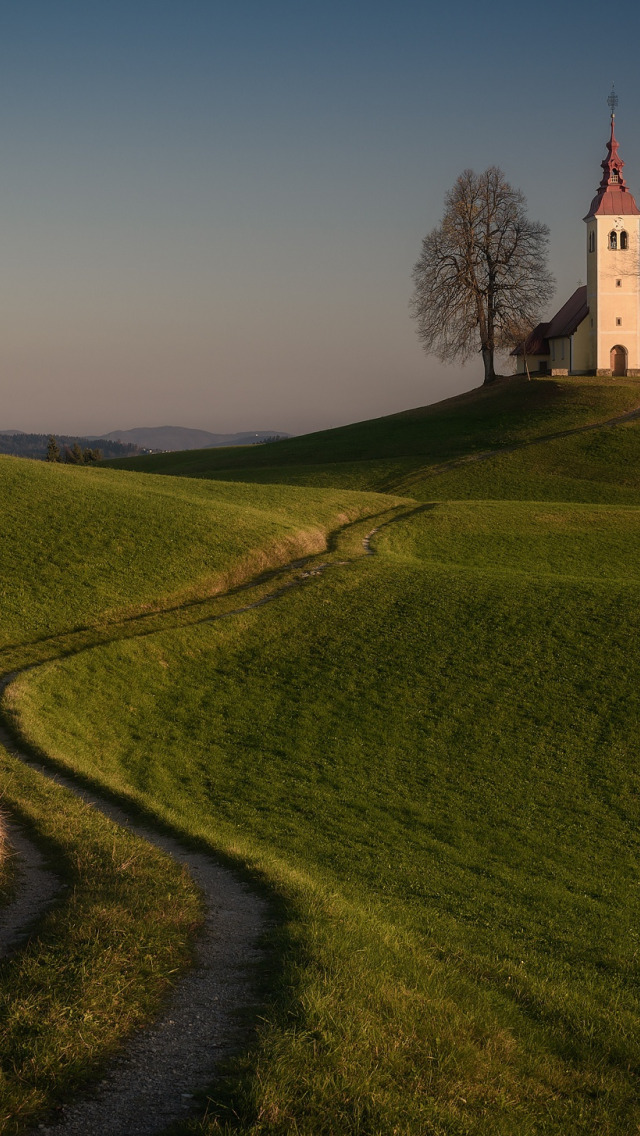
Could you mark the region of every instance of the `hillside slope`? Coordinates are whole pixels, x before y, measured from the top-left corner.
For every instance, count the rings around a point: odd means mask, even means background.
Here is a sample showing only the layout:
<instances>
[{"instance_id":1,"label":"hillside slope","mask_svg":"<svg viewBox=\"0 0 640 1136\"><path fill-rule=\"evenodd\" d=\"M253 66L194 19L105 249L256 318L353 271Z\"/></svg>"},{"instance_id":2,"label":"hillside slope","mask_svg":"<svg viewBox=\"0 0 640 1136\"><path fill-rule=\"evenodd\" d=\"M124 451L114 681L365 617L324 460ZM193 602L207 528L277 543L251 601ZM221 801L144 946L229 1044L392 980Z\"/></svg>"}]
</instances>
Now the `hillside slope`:
<instances>
[{"instance_id":1,"label":"hillside slope","mask_svg":"<svg viewBox=\"0 0 640 1136\"><path fill-rule=\"evenodd\" d=\"M503 453L440 473L399 454L405 485L425 497L425 505L406 511L371 537L375 556L361 555L370 521L297 579L303 586L279 591L272 602L228 619L107 644L24 675L12 693L19 728L39 749L253 871L281 902L272 942L279 964L253 1049L243 1056L225 1094L216 1089L202 1119L182 1126L185 1134L243 1131L247 1136L387 1134L454 1136L614 1136L640 1127L640 1001L638 986L640 779L636 732L640 683L640 426L636 422ZM592 383L563 384L544 425L604 419L632 405L639 388ZM480 432L456 441L451 406L442 452L477 453L497 434L502 393L483 395ZM534 438L529 388L518 384L520 438ZM382 457L355 462L368 477Z\"/></svg>"},{"instance_id":2,"label":"hillside slope","mask_svg":"<svg viewBox=\"0 0 640 1136\"><path fill-rule=\"evenodd\" d=\"M594 378L539 379L529 382L519 376L423 408L262 446L148 456L116 463L120 468L182 476L261 482L334 486L390 491L410 473L485 450L492 450L620 415L640 407L640 379L606 380Z\"/></svg>"},{"instance_id":3,"label":"hillside slope","mask_svg":"<svg viewBox=\"0 0 640 1136\"><path fill-rule=\"evenodd\" d=\"M353 519L386 508L377 495L330 490L292 489L188 481L161 477L141 478L126 472L34 462L0 456L0 576L2 580L2 608L0 614L0 645L17 644L151 606L157 607L216 592L259 571L324 548L327 532Z\"/></svg>"}]
</instances>

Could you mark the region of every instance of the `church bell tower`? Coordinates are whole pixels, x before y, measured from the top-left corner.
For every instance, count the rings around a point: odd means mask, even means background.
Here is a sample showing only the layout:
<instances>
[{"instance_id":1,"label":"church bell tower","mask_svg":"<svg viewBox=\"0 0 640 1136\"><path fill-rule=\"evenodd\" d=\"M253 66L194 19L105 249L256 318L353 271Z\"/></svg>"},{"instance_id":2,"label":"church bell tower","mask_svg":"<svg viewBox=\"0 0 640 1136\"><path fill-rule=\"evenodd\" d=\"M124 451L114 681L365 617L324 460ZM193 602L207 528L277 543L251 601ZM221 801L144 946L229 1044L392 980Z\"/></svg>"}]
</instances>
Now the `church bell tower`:
<instances>
[{"instance_id":1,"label":"church bell tower","mask_svg":"<svg viewBox=\"0 0 640 1136\"><path fill-rule=\"evenodd\" d=\"M607 155L602 163L603 177L585 220L587 227L587 290L590 369L599 375L640 375L640 212L622 174L624 163L618 153L619 145L615 135L615 110L618 100L613 88L608 100L611 111L611 132L607 147Z\"/></svg>"}]
</instances>

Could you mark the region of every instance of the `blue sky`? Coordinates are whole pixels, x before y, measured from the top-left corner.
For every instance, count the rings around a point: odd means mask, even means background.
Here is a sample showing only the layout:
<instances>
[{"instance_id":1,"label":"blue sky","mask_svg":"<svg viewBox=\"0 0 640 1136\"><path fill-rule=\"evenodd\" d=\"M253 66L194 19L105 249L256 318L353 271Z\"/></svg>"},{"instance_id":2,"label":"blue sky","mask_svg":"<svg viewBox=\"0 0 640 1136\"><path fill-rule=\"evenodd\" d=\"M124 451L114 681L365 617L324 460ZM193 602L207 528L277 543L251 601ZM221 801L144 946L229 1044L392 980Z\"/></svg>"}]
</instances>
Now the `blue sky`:
<instances>
[{"instance_id":1,"label":"blue sky","mask_svg":"<svg viewBox=\"0 0 640 1136\"><path fill-rule=\"evenodd\" d=\"M425 233L439 221L445 193L461 170L498 164L528 198L530 214L552 227L551 260L561 302L585 275L583 218L599 180L608 128L606 98L613 80L619 95L618 132L630 187L640 196L640 80L637 66L638 8L624 0L607 30L601 4L540 4L531 17L510 5L375 3L131 0L121 3L21 0L0 12L0 216L0 356L5 393L0 428L98 432L132 425L175 423L217 430L269 429L299 432L421 405L481 382L481 366L446 367L421 352L408 311L411 269Z\"/></svg>"}]
</instances>

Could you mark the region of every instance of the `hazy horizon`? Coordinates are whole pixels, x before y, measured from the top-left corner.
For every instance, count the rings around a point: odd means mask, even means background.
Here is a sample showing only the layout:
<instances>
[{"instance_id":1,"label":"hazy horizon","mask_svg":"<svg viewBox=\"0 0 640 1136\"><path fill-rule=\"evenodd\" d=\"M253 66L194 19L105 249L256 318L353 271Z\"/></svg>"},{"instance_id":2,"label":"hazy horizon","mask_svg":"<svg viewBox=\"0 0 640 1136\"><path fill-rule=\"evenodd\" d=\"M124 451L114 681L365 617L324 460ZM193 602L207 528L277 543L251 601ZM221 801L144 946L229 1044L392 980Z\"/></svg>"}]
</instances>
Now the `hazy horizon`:
<instances>
[{"instance_id":1,"label":"hazy horizon","mask_svg":"<svg viewBox=\"0 0 640 1136\"><path fill-rule=\"evenodd\" d=\"M605 73L600 63L602 46L584 6L541 3L535 27L551 27L536 61L530 40L530 16L501 1L487 10L466 2L446 11L410 2L324 5L239 0L232 6L207 0L116 0L109 6L30 0L4 13L0 76L2 141L0 319L5 429L94 435L144 425L178 425L224 433L261 429L299 434L431 403L482 383L481 362L447 368L421 351L408 310L412 272L423 236L440 220L445 194L463 169L499 165L528 198L530 216L551 226L550 267L558 279L557 306L586 278L584 216L600 179L608 131L607 94L614 79L620 100L616 127L630 190L640 195L640 85L628 23L639 22L635 6L621 5L626 30Z\"/></svg>"}]
</instances>

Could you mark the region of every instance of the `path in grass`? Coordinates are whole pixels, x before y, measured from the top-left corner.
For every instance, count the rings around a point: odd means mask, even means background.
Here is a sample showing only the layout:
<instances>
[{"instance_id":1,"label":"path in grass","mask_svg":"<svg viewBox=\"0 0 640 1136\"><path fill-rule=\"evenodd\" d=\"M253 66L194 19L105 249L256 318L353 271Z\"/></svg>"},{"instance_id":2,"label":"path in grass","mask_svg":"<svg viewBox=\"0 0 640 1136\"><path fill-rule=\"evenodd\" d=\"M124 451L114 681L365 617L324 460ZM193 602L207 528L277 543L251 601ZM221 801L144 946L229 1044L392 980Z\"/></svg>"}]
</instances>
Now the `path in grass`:
<instances>
[{"instance_id":1,"label":"path in grass","mask_svg":"<svg viewBox=\"0 0 640 1136\"><path fill-rule=\"evenodd\" d=\"M63 1126L55 1125L59 1135L100 1131L101 1117L110 1116L110 1132L158 1132L171 1120L188 1112L190 1096L194 1085L200 1087L211 1078L215 1065L210 1054L223 1056L228 1051L202 1039L198 1032L201 1024L197 1016L203 997L201 992L189 993L189 979L177 989L173 1006L161 1023L138 1039L108 1077L94 1100L67 1109ZM210 601L181 605L171 613L143 615L136 620L103 628L104 641L114 638L146 635L185 619L188 611L190 623L237 615L281 596L285 588L305 582L310 576L325 570L325 566L310 561L307 568L299 561L292 575L280 574L276 588L263 581L254 594L258 598L239 607L230 594L218 597L217 603L228 608L215 616L207 605ZM82 642L84 632L72 637L76 643L64 642L64 636L33 647L45 657L77 652L92 644ZM430 507L422 506L401 509L402 518ZM198 1071L192 1047L193 1039L198 1056L206 1058L204 1066ZM124 814L107 806L104 811L120 823ZM167 1028L177 1044L173 1053L167 1046ZM196 1075L190 1084L183 1079L185 1066ZM382 516L376 528L365 536L364 550L369 552L368 539L381 526ZM168 1063L160 1067L157 1054L166 1055ZM183 849L176 857L185 863L190 863ZM177 1005L182 1008L182 1019L178 1019ZM174 847L160 844L175 855ZM481 460L486 455L475 455L471 460ZM581 433L583 427L565 433ZM360 536L364 529L364 522L360 522ZM219 1045L229 1044L227 1036ZM247 1005L247 996L239 1002Z\"/></svg>"},{"instance_id":2,"label":"path in grass","mask_svg":"<svg viewBox=\"0 0 640 1136\"><path fill-rule=\"evenodd\" d=\"M93 1094L63 1109L53 1128L39 1125L38 1132L54 1132L59 1136L103 1136L107 1116L110 1136L151 1136L190 1112L194 1093L213 1079L217 1065L239 1048L246 1032L237 1011L255 1009L257 999L255 973L263 954L258 943L267 923L267 903L230 871L205 854L191 851L169 836L160 835L132 821L121 808L78 785L74 780L50 771L16 749L7 733L0 729L0 741L10 753L57 784L67 787L110 819L168 853L180 863L186 865L204 895L206 908L205 923L197 948L194 968L177 985L163 1015L152 1027L132 1040ZM9 918L14 925L8 944L54 899L60 882L45 868L35 846L18 835L16 846L28 865L14 907L19 920ZM31 891L37 889L37 902L32 902ZM4 927L0 943L4 946Z\"/></svg>"},{"instance_id":3,"label":"path in grass","mask_svg":"<svg viewBox=\"0 0 640 1136\"><path fill-rule=\"evenodd\" d=\"M17 877L14 897L2 910L0 930L0 957L5 957L22 944L31 928L44 913L57 896L62 886L60 879L48 867L40 851L16 822L7 820L4 825L11 856L17 860ZM4 740L0 730L0 741Z\"/></svg>"},{"instance_id":4,"label":"path in grass","mask_svg":"<svg viewBox=\"0 0 640 1136\"><path fill-rule=\"evenodd\" d=\"M58 755L75 759L68 712L84 691L91 706L82 771L94 776L95 739L104 740L118 707L135 702L144 648L150 665L138 688L153 699L138 719L127 776L115 777L105 761L100 775L185 830L237 850L244 833L249 854L258 842L320 883L300 915L303 963L283 951L289 1003L270 1005L260 1052L251 1055L254 1095L244 1105L245 1131L275 1132L268 1105L288 1119L290 1132L585 1133L634 1131L637 1123L637 994L634 992L634 927L637 928L636 688L627 663L635 654L638 510L624 510L610 525L593 524L579 506L453 505L423 514L423 522L386 528L378 559L326 574L308 588L297 588L286 601L232 622L79 658L75 688L71 666L54 669L32 705L46 729L37 742ZM351 934L341 934L347 903L339 908L334 893L353 898ZM383 918L352 931L359 903ZM398 935L385 957L378 946L397 912ZM323 886L331 892L331 907L318 917ZM68 700L51 714L55 689ZM284 870L272 883L287 895ZM174 731L153 731L163 715ZM217 1121L189 1130L214 1133ZM202 703L203 676L213 677Z\"/></svg>"},{"instance_id":5,"label":"path in grass","mask_svg":"<svg viewBox=\"0 0 640 1136\"><path fill-rule=\"evenodd\" d=\"M102 1136L105 1116L109 1117L109 1136L152 1136L163 1131L168 1124L189 1114L195 1093L212 1081L218 1065L238 1049L247 1030L238 1017L239 1009L249 1013L256 1008L256 971L263 955L258 942L268 923L267 904L229 870L205 854L192 851L170 836L161 835L133 821L123 809L69 777L51 769L17 749L8 731L0 725L0 742L12 755L57 784L67 788L121 826L157 846L188 868L205 897L206 918L193 969L179 982L163 1015L154 1025L129 1042L102 1082L87 1096L63 1108L52 1128L40 1125L38 1130L64 1136ZM46 867L37 848L13 825L10 836L26 870L19 873L17 897L4 914L0 951L14 947L57 895L61 882ZM208 604L187 603L185 608L198 623L239 615L280 598L289 588L302 585L330 567L312 556L227 593L229 597L254 588L256 599L213 615ZM396 509L379 515L377 527L356 538L360 543L359 554L370 554L369 538L387 523L398 518ZM149 635L148 617L126 622L128 636ZM85 649L82 634L73 646L63 635L57 645L59 654L75 654ZM364 524L360 522L345 526L330 542L339 556L338 540ZM177 611L151 617L154 632L157 622L170 623ZM0 680L0 691L6 690L21 671L14 671ZM277 588L264 588L276 577ZM38 662L21 668L32 671ZM407 511L424 511L425 505ZM342 566L350 560L335 559Z\"/></svg>"},{"instance_id":6,"label":"path in grass","mask_svg":"<svg viewBox=\"0 0 640 1136\"><path fill-rule=\"evenodd\" d=\"M389 484L380 491L402 493L408 493L416 483L425 478L436 477L473 463L482 462L498 456L534 446L563 439L568 437L628 423L640 418L640 408L636 408L623 414L607 420L574 427L509 444L492 450L485 450L449 460L434 466L425 466L413 470L408 474L396 480L390 479Z\"/></svg>"}]
</instances>

